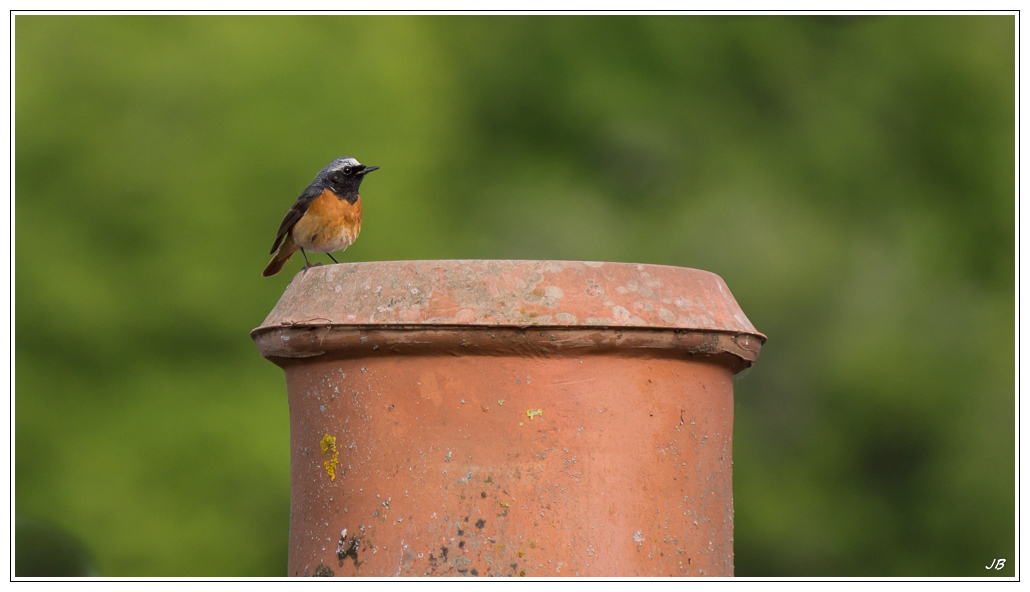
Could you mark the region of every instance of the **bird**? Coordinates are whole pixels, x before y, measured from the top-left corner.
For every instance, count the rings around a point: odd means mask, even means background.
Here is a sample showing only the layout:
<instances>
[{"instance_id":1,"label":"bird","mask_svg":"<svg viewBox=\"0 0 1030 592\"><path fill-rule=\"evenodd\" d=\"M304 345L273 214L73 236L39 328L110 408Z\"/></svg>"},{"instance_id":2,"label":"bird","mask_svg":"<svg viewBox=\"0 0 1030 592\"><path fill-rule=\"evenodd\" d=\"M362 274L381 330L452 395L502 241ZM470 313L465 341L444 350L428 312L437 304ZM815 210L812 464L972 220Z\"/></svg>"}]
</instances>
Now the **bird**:
<instances>
[{"instance_id":1,"label":"bird","mask_svg":"<svg viewBox=\"0 0 1030 592\"><path fill-rule=\"evenodd\" d=\"M338 263L330 252L347 249L357 238L362 224L362 206L359 188L365 175L380 168L379 166L365 166L352 157L344 156L333 160L317 174L314 180L301 194L281 222L271 252L275 254L262 273L262 277L269 277L277 274L296 251L300 250L305 260L304 271L312 267L306 255L306 251L326 253L334 263Z\"/></svg>"}]
</instances>

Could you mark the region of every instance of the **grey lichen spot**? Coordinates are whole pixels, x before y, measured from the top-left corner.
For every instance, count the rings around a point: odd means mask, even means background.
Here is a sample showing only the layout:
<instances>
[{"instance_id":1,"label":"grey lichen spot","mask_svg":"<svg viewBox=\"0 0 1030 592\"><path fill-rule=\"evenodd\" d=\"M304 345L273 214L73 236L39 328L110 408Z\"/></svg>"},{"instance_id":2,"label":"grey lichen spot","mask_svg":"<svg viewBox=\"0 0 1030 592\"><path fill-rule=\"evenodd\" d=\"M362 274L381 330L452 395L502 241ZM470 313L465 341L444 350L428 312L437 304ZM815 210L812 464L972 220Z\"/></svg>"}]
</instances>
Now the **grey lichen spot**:
<instances>
[{"instance_id":1,"label":"grey lichen spot","mask_svg":"<svg viewBox=\"0 0 1030 592\"><path fill-rule=\"evenodd\" d=\"M659 317L664 321L668 323L675 323L676 319L676 315L667 309L661 308L659 311Z\"/></svg>"},{"instance_id":2,"label":"grey lichen spot","mask_svg":"<svg viewBox=\"0 0 1030 592\"><path fill-rule=\"evenodd\" d=\"M634 533L633 538L634 542L638 545L641 545L645 540L645 539L642 534L642 530L638 530Z\"/></svg>"},{"instance_id":3,"label":"grey lichen spot","mask_svg":"<svg viewBox=\"0 0 1030 592\"><path fill-rule=\"evenodd\" d=\"M550 308L555 308L560 304L560 300L563 296L563 290L556 286L547 286L544 290L544 296L541 302L541 304Z\"/></svg>"},{"instance_id":4,"label":"grey lichen spot","mask_svg":"<svg viewBox=\"0 0 1030 592\"><path fill-rule=\"evenodd\" d=\"M604 317L595 317L591 316L593 317L588 317L585 321L585 325L604 326L608 326L612 324L611 319Z\"/></svg>"},{"instance_id":5,"label":"grey lichen spot","mask_svg":"<svg viewBox=\"0 0 1030 592\"><path fill-rule=\"evenodd\" d=\"M562 312L555 315L555 319L558 323L572 325L576 324L578 320L576 316L569 313Z\"/></svg>"},{"instance_id":6,"label":"grey lichen spot","mask_svg":"<svg viewBox=\"0 0 1030 592\"><path fill-rule=\"evenodd\" d=\"M612 315L615 320L620 322L624 322L630 319L631 315L627 309L621 306L615 306L612 310Z\"/></svg>"},{"instance_id":7,"label":"grey lichen spot","mask_svg":"<svg viewBox=\"0 0 1030 592\"><path fill-rule=\"evenodd\" d=\"M533 272L525 277L524 280L528 288L531 289L535 288L537 285L543 281L544 277L540 272Z\"/></svg>"},{"instance_id":8,"label":"grey lichen spot","mask_svg":"<svg viewBox=\"0 0 1030 592\"><path fill-rule=\"evenodd\" d=\"M464 287L461 290L455 291L454 296L456 302L463 307L477 311L490 305L492 298L489 289L484 285L475 285L468 287Z\"/></svg>"}]
</instances>

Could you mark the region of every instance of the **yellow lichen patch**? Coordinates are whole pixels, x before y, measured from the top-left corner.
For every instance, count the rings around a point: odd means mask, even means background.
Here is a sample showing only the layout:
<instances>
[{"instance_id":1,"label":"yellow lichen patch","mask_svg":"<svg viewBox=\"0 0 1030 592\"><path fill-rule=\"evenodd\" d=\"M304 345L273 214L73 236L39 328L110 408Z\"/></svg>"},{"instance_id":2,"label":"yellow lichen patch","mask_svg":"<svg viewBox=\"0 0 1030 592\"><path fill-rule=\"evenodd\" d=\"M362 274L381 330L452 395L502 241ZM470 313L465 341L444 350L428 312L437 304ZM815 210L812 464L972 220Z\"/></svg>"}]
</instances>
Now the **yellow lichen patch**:
<instances>
[{"instance_id":1,"label":"yellow lichen patch","mask_svg":"<svg viewBox=\"0 0 1030 592\"><path fill-rule=\"evenodd\" d=\"M502 407L505 401L504 399L500 399L502 400L498 400L498 404Z\"/></svg>"},{"instance_id":2,"label":"yellow lichen patch","mask_svg":"<svg viewBox=\"0 0 1030 592\"><path fill-rule=\"evenodd\" d=\"M521 550L517 552L519 557L523 557L524 555L524 551Z\"/></svg>"},{"instance_id":3,"label":"yellow lichen patch","mask_svg":"<svg viewBox=\"0 0 1030 592\"><path fill-rule=\"evenodd\" d=\"M542 409L531 409L526 411L526 413L530 420L532 420L537 416L542 416Z\"/></svg>"},{"instance_id":4,"label":"yellow lichen patch","mask_svg":"<svg viewBox=\"0 0 1030 592\"><path fill-rule=\"evenodd\" d=\"M330 477L331 481L335 481L335 472L338 465L338 458L334 456L329 460L324 462L326 469L327 473Z\"/></svg>"},{"instance_id":5,"label":"yellow lichen patch","mask_svg":"<svg viewBox=\"0 0 1030 592\"><path fill-rule=\"evenodd\" d=\"M536 544L535 542L531 542L529 546L531 547L529 548L536 548Z\"/></svg>"},{"instance_id":6,"label":"yellow lichen patch","mask_svg":"<svg viewBox=\"0 0 1030 592\"><path fill-rule=\"evenodd\" d=\"M336 451L336 438L326 434L320 442L321 451L323 455L330 451L332 451L335 455Z\"/></svg>"},{"instance_id":7,"label":"yellow lichen patch","mask_svg":"<svg viewBox=\"0 0 1030 592\"><path fill-rule=\"evenodd\" d=\"M511 505L503 501L499 501L499 502L501 506L507 508Z\"/></svg>"},{"instance_id":8,"label":"yellow lichen patch","mask_svg":"<svg viewBox=\"0 0 1030 592\"><path fill-rule=\"evenodd\" d=\"M327 473L331 480L335 482L335 474L339 457L336 446L336 438L326 434L320 442L321 451L323 456L330 452L331 458L323 463Z\"/></svg>"}]
</instances>

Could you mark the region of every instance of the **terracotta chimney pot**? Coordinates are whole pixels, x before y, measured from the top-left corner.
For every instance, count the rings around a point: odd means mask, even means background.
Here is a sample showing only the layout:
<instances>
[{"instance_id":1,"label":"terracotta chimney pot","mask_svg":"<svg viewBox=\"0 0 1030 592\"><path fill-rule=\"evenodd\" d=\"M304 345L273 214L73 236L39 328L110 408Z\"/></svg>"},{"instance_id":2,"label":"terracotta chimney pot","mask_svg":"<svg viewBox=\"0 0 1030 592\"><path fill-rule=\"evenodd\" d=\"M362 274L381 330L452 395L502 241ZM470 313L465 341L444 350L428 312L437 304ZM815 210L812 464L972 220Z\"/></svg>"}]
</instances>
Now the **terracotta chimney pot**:
<instances>
[{"instance_id":1,"label":"terracotta chimney pot","mask_svg":"<svg viewBox=\"0 0 1030 592\"><path fill-rule=\"evenodd\" d=\"M290 576L733 576L732 436L734 374L754 363L766 338L751 325L720 277L704 271L669 266L565 261L446 260L366 262L318 267L298 273L263 324L251 333L261 354L285 370L291 421L291 504L288 572Z\"/></svg>"}]
</instances>

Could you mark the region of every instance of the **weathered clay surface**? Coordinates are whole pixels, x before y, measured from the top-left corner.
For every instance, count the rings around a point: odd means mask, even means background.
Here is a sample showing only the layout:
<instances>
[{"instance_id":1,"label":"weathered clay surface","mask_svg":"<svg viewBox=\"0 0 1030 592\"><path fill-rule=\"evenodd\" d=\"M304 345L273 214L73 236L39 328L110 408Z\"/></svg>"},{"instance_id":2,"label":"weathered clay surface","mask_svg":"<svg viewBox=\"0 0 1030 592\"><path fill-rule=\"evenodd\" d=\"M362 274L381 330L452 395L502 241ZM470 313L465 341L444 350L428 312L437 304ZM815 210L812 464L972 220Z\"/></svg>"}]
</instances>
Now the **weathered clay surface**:
<instances>
[{"instance_id":1,"label":"weathered clay surface","mask_svg":"<svg viewBox=\"0 0 1030 592\"><path fill-rule=\"evenodd\" d=\"M702 270L656 265L554 261L451 260L447 261L395 261L352 263L317 267L298 273L260 328L296 324L373 325L475 325L516 327L539 326L583 326L700 329L752 334L765 341L741 310L723 281L716 275Z\"/></svg>"},{"instance_id":2,"label":"weathered clay surface","mask_svg":"<svg viewBox=\"0 0 1030 592\"><path fill-rule=\"evenodd\" d=\"M330 354L334 357L374 357L390 355L521 355L530 356L603 354L607 355L686 358L703 357L707 360L728 365L736 372L752 364L760 352L761 341L753 335L707 331L549 327L513 328L414 326L400 326L360 328L326 325L294 325L256 331L252 334L260 351L268 358L306 358Z\"/></svg>"},{"instance_id":3,"label":"weathered clay surface","mask_svg":"<svg viewBox=\"0 0 1030 592\"><path fill-rule=\"evenodd\" d=\"M292 576L722 576L733 575L732 437L734 373L754 362L766 337L755 331L717 275L681 268L604 263L505 261L440 261L349 264L317 268L298 275L264 324L252 333L261 352L286 370L291 422L291 522L288 573Z\"/></svg>"},{"instance_id":4,"label":"weathered clay surface","mask_svg":"<svg viewBox=\"0 0 1030 592\"><path fill-rule=\"evenodd\" d=\"M312 576L321 565L342 576L732 576L732 371L720 365L693 361L588 355L537 359L472 355L427 357L390 356L346 359L312 358L287 365L292 445L290 550L288 567L290 576ZM330 476L334 451L320 447L328 435L334 443L337 464Z\"/></svg>"}]
</instances>

